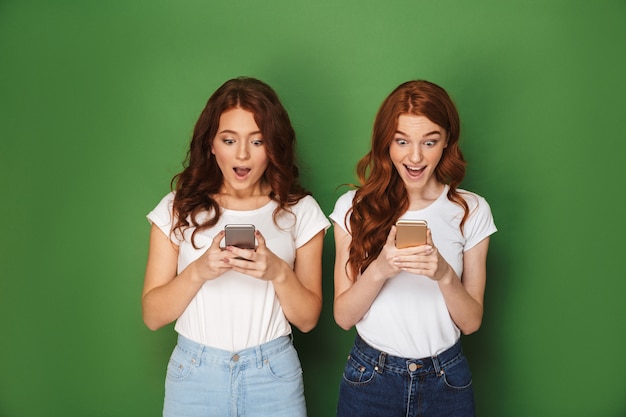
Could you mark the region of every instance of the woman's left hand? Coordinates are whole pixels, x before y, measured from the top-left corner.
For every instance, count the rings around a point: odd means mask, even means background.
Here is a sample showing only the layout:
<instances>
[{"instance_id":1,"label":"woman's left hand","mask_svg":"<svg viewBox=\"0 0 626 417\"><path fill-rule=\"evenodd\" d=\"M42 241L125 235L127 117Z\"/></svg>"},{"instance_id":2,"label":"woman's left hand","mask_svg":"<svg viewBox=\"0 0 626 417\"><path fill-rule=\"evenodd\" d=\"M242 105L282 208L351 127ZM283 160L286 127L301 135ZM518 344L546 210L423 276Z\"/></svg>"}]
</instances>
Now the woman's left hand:
<instances>
[{"instance_id":1,"label":"woman's left hand","mask_svg":"<svg viewBox=\"0 0 626 417\"><path fill-rule=\"evenodd\" d=\"M261 279L270 281L280 276L281 271L281 267L284 261L277 256L266 246L266 242L262 234L257 230L255 234L258 244L255 250L251 250L234 247L227 247L226 250L243 259L228 258L228 263L232 266L232 270Z\"/></svg>"},{"instance_id":2,"label":"woman's left hand","mask_svg":"<svg viewBox=\"0 0 626 417\"><path fill-rule=\"evenodd\" d=\"M441 255L433 243L431 231L429 228L427 234L427 241L426 245L415 247L411 254L398 256L395 261L395 265L404 271L419 275L427 276L435 281L438 281L445 277L451 267Z\"/></svg>"}]
</instances>

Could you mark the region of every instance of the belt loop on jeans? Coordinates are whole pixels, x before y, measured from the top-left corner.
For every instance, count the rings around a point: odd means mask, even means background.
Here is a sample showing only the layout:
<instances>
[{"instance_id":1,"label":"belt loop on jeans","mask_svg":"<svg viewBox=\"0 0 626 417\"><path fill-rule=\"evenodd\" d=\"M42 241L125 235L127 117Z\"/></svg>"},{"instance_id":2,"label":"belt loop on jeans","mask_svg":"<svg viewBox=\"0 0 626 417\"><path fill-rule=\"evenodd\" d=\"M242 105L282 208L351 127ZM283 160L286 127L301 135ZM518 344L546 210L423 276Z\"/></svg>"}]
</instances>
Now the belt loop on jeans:
<instances>
[{"instance_id":1,"label":"belt loop on jeans","mask_svg":"<svg viewBox=\"0 0 626 417\"><path fill-rule=\"evenodd\" d=\"M386 353L381 351L379 355L378 362L377 366L374 368L377 373L382 374L383 372L384 367L387 354Z\"/></svg>"},{"instance_id":2,"label":"belt loop on jeans","mask_svg":"<svg viewBox=\"0 0 626 417\"><path fill-rule=\"evenodd\" d=\"M434 356L431 358L432 360L436 375L438 376L442 376L443 374L443 370L441 369L439 360L438 356Z\"/></svg>"},{"instance_id":3,"label":"belt loop on jeans","mask_svg":"<svg viewBox=\"0 0 626 417\"><path fill-rule=\"evenodd\" d=\"M197 366L200 366L203 355L205 349L205 345L198 343L197 345L197 349L195 357L192 360L193 364Z\"/></svg>"},{"instance_id":4,"label":"belt loop on jeans","mask_svg":"<svg viewBox=\"0 0 626 417\"><path fill-rule=\"evenodd\" d=\"M258 369L261 369L263 365L263 353L260 345L257 345L255 348L256 360L256 365Z\"/></svg>"}]
</instances>

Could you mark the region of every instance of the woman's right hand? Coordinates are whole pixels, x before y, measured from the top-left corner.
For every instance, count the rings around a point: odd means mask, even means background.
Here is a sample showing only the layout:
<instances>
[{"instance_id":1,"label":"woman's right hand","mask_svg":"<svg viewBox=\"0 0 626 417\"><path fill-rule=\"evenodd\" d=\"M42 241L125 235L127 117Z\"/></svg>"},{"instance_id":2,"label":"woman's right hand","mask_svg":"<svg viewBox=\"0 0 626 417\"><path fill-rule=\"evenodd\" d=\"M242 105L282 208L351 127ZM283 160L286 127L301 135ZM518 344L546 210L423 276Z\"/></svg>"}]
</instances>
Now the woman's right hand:
<instances>
[{"instance_id":1,"label":"woman's right hand","mask_svg":"<svg viewBox=\"0 0 626 417\"><path fill-rule=\"evenodd\" d=\"M395 260L397 256L407 252L405 249L398 249L395 245L396 234L397 232L396 226L392 226L385 243L379 255L374 262L379 275L386 280L394 277L402 271L396 264Z\"/></svg>"},{"instance_id":2,"label":"woman's right hand","mask_svg":"<svg viewBox=\"0 0 626 417\"><path fill-rule=\"evenodd\" d=\"M402 270L395 265L395 257L404 249L400 250L395 247L396 229L393 225L378 257L357 277L349 277L348 261L350 244L352 237L339 225L335 223L334 231L335 235L336 256L334 274L335 291L333 312L336 323L346 331L359 322L370 307L387 280L396 276Z\"/></svg>"},{"instance_id":3,"label":"woman's right hand","mask_svg":"<svg viewBox=\"0 0 626 417\"><path fill-rule=\"evenodd\" d=\"M194 278L203 282L212 280L217 278L232 268L232 266L226 261L223 261L227 258L233 258L235 255L221 248L220 243L224 237L225 233L222 229L213 239L211 245L193 264L194 266L194 271L193 276Z\"/></svg>"},{"instance_id":4,"label":"woman's right hand","mask_svg":"<svg viewBox=\"0 0 626 417\"><path fill-rule=\"evenodd\" d=\"M149 329L155 330L177 319L183 312L205 282L216 278L232 268L224 259L232 255L221 249L219 245L224 236L224 232L218 233L214 238L209 248L197 259L181 272L177 274L178 264L179 247L172 244L171 239L154 224L151 229L149 253L142 296L143 319Z\"/></svg>"}]
</instances>

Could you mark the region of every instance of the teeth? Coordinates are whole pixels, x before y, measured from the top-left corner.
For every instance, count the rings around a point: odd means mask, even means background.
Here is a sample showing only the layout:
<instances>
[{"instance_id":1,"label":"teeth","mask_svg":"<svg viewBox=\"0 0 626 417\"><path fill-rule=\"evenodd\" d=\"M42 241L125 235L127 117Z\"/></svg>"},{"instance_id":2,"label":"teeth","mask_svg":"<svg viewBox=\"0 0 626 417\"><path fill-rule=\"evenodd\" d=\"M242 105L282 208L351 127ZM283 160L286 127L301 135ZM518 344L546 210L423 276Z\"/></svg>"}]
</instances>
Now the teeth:
<instances>
[{"instance_id":1,"label":"teeth","mask_svg":"<svg viewBox=\"0 0 626 417\"><path fill-rule=\"evenodd\" d=\"M424 167L418 168L414 168L406 166L407 169L411 171L420 171L424 169Z\"/></svg>"}]
</instances>

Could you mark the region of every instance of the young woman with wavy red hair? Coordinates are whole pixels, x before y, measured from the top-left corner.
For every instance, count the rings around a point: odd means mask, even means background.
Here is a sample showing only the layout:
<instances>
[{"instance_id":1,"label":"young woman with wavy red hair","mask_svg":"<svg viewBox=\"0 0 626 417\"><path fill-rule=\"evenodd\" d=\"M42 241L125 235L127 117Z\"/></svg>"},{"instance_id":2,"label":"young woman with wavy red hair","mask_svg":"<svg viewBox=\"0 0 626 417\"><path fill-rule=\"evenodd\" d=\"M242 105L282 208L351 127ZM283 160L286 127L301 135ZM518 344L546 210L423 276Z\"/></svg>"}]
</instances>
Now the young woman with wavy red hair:
<instances>
[{"instance_id":1,"label":"young woman with wavy red hair","mask_svg":"<svg viewBox=\"0 0 626 417\"><path fill-rule=\"evenodd\" d=\"M489 204L479 195L458 188L464 176L466 164L459 146L460 122L455 105L444 89L428 81L418 80L401 84L382 103L375 120L370 151L359 161L356 169L361 185L339 197L332 214L336 246L334 315L337 323L346 330L356 325L357 336L345 367L339 395L338 416L471 416L475 414L471 374L460 344L460 335L475 332L481 324L486 276L486 260L490 235L496 231ZM398 219L424 220L428 226L425 244L400 249L395 246Z\"/></svg>"},{"instance_id":2,"label":"young woman with wavy red hair","mask_svg":"<svg viewBox=\"0 0 626 417\"><path fill-rule=\"evenodd\" d=\"M272 88L258 79L241 77L226 82L210 97L196 124L184 168L173 180L174 191L165 196L147 216L152 224L149 253L142 298L143 318L149 328L155 330L174 321L178 339L167 369L163 415L167 417L230 416L306 416L301 366L291 338L291 324L306 332L316 326L321 310L321 266L323 235L330 224L317 203L298 182L298 168L295 162L295 134L286 111ZM254 224L257 249L244 249L233 246L221 247L227 224Z\"/></svg>"}]
</instances>

